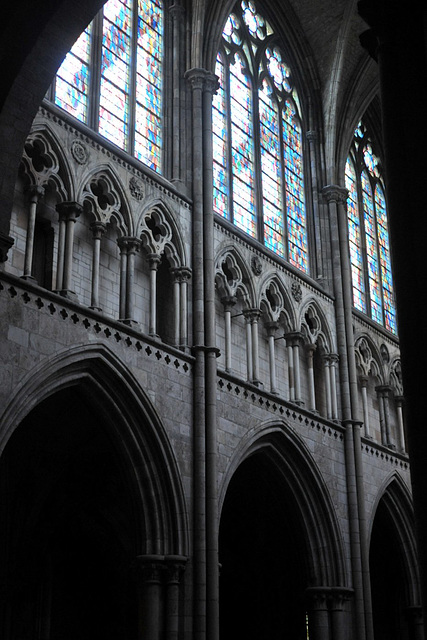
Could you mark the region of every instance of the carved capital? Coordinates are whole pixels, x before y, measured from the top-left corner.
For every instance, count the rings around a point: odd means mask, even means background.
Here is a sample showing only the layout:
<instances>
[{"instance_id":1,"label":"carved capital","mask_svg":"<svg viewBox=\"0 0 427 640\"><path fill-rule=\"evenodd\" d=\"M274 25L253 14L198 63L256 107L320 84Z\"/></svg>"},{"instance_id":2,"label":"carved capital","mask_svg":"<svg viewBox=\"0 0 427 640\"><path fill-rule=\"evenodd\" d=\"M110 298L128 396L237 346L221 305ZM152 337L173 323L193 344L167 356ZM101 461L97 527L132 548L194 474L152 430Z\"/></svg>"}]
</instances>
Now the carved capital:
<instances>
[{"instance_id":1,"label":"carved capital","mask_svg":"<svg viewBox=\"0 0 427 640\"><path fill-rule=\"evenodd\" d=\"M13 238L4 234L0 232L0 262L5 262L7 261L8 253L9 249L13 246L14 242Z\"/></svg>"},{"instance_id":2,"label":"carved capital","mask_svg":"<svg viewBox=\"0 0 427 640\"><path fill-rule=\"evenodd\" d=\"M225 312L226 311L230 311L235 304L236 304L237 300L236 296L229 295L231 296L225 296L221 298L221 303L223 304Z\"/></svg>"},{"instance_id":3,"label":"carved capital","mask_svg":"<svg viewBox=\"0 0 427 640\"><path fill-rule=\"evenodd\" d=\"M185 569L186 564L188 559L185 556L171 555L169 556L165 556L166 576L167 583L170 585L176 584L175 585L179 584L182 575Z\"/></svg>"},{"instance_id":4,"label":"carved capital","mask_svg":"<svg viewBox=\"0 0 427 640\"><path fill-rule=\"evenodd\" d=\"M106 230L106 224L100 221L95 221L90 224L90 228L92 232L94 240L95 239L99 239L102 237Z\"/></svg>"},{"instance_id":5,"label":"carved capital","mask_svg":"<svg viewBox=\"0 0 427 640\"><path fill-rule=\"evenodd\" d=\"M332 202L339 204L345 204L347 200L348 196L348 189L344 188L337 185L327 185L322 189L322 193L325 199L328 204Z\"/></svg>"},{"instance_id":6,"label":"carved capital","mask_svg":"<svg viewBox=\"0 0 427 640\"><path fill-rule=\"evenodd\" d=\"M219 81L217 76L211 72L201 68L193 68L186 71L184 76L190 83L193 89L194 90L198 90L207 91L213 94L218 90L219 86Z\"/></svg>"},{"instance_id":7,"label":"carved capital","mask_svg":"<svg viewBox=\"0 0 427 640\"><path fill-rule=\"evenodd\" d=\"M317 131L313 130L310 130L306 132L306 134L307 140L311 143L313 143L317 141L318 139L318 135Z\"/></svg>"},{"instance_id":8,"label":"carved capital","mask_svg":"<svg viewBox=\"0 0 427 640\"><path fill-rule=\"evenodd\" d=\"M170 271L177 282L181 282L188 281L191 279L192 271L187 267L171 267Z\"/></svg>"},{"instance_id":9,"label":"carved capital","mask_svg":"<svg viewBox=\"0 0 427 640\"><path fill-rule=\"evenodd\" d=\"M45 190L43 187L36 185L30 185L25 190L28 196L30 202L35 203L36 203L44 196Z\"/></svg>"},{"instance_id":10,"label":"carved capital","mask_svg":"<svg viewBox=\"0 0 427 640\"><path fill-rule=\"evenodd\" d=\"M261 310L256 308L252 308L243 311L243 314L247 322L248 323L252 323L257 322L261 315Z\"/></svg>"},{"instance_id":11,"label":"carved capital","mask_svg":"<svg viewBox=\"0 0 427 640\"><path fill-rule=\"evenodd\" d=\"M117 239L117 243L122 253L127 251L127 254L134 254L140 250L141 241L139 238L128 236L122 236Z\"/></svg>"},{"instance_id":12,"label":"carved capital","mask_svg":"<svg viewBox=\"0 0 427 640\"><path fill-rule=\"evenodd\" d=\"M148 254L147 259L150 269L156 271L161 261L161 257L160 255L155 253L150 253L152 254Z\"/></svg>"},{"instance_id":13,"label":"carved capital","mask_svg":"<svg viewBox=\"0 0 427 640\"><path fill-rule=\"evenodd\" d=\"M56 209L59 215L60 220L63 220L75 222L82 212L84 208L79 203L71 201L65 201L57 204Z\"/></svg>"}]
</instances>

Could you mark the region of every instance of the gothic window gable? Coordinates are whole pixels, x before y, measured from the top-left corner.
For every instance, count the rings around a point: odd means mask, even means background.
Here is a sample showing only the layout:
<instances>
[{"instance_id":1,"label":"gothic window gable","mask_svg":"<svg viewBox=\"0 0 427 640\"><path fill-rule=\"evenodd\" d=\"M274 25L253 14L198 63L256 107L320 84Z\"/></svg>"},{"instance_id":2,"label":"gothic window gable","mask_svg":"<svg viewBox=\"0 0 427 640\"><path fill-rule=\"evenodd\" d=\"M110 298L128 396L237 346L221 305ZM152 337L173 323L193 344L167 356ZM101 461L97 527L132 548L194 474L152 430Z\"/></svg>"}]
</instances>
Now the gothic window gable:
<instances>
[{"instance_id":1,"label":"gothic window gable","mask_svg":"<svg viewBox=\"0 0 427 640\"><path fill-rule=\"evenodd\" d=\"M360 123L356 129L345 169L345 183L349 193L347 204L349 243L354 307L391 332L397 334L397 328L393 289L385 191L380 160L373 151L373 144L364 125Z\"/></svg>"},{"instance_id":2,"label":"gothic window gable","mask_svg":"<svg viewBox=\"0 0 427 640\"><path fill-rule=\"evenodd\" d=\"M254 2L244 0L236 6L226 21L216 62L216 72L221 85L213 101L213 207L215 212L255 239L302 271L308 273L309 269L306 205L305 201L301 111L297 92L290 67L286 63L282 48L272 28L259 11Z\"/></svg>"},{"instance_id":3,"label":"gothic window gable","mask_svg":"<svg viewBox=\"0 0 427 640\"><path fill-rule=\"evenodd\" d=\"M76 41L59 69L52 88L52 99L54 103L157 172L162 172L163 127L163 39L164 27L162 0L109 0L100 12Z\"/></svg>"}]
</instances>

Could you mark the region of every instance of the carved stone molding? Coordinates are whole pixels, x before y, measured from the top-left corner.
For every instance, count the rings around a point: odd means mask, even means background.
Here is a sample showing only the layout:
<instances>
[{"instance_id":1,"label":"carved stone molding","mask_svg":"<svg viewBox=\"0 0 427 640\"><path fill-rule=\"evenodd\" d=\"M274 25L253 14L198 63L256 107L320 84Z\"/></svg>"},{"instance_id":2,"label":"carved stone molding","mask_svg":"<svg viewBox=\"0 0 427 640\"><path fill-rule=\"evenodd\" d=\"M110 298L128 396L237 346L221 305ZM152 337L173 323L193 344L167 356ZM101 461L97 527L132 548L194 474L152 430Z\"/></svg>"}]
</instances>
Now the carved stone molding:
<instances>
[{"instance_id":1,"label":"carved stone molding","mask_svg":"<svg viewBox=\"0 0 427 640\"><path fill-rule=\"evenodd\" d=\"M143 184L141 180L140 180L134 176L132 176L129 181L129 187L132 197L138 201L142 200L144 196Z\"/></svg>"},{"instance_id":2,"label":"carved stone molding","mask_svg":"<svg viewBox=\"0 0 427 640\"><path fill-rule=\"evenodd\" d=\"M71 153L74 159L78 164L83 165L87 164L89 157L89 152L86 146L79 140L74 140L71 145Z\"/></svg>"}]
</instances>

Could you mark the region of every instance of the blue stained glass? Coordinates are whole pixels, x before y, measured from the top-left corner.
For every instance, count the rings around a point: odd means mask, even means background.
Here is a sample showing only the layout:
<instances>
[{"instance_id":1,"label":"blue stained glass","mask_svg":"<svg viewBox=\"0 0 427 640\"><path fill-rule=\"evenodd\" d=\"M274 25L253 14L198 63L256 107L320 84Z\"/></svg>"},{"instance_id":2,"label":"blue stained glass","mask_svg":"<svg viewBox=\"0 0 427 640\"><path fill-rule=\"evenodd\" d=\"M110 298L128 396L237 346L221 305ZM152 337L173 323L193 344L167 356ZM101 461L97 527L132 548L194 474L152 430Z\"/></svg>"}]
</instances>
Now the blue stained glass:
<instances>
[{"instance_id":1,"label":"blue stained glass","mask_svg":"<svg viewBox=\"0 0 427 640\"><path fill-rule=\"evenodd\" d=\"M103 6L102 21L102 39L93 39L93 23L86 29L67 56L57 75L55 85L55 102L80 120L87 122L90 96L97 91L99 97L98 132L122 148L132 151L129 124L132 108L137 128L134 133L134 155L156 171L161 171L162 142L163 40L163 8L160 0L110 0ZM100 77L91 73L91 58L96 59L100 55ZM137 69L133 75L135 102L130 106L130 93L131 69ZM135 39L133 36L133 27L137 27ZM97 77L100 85L94 86ZM89 92L89 82L93 85ZM133 18L134 9L137 15ZM93 47L95 54L90 53Z\"/></svg>"},{"instance_id":2,"label":"blue stained glass","mask_svg":"<svg viewBox=\"0 0 427 640\"><path fill-rule=\"evenodd\" d=\"M215 72L219 79L219 88L216 94L213 98L212 108L212 140L213 162L213 210L217 213L225 218L230 218L230 213L228 203L228 171L227 152L228 148L227 137L228 139L226 115L225 73L224 64L219 53L216 62Z\"/></svg>"},{"instance_id":3,"label":"blue stained glass","mask_svg":"<svg viewBox=\"0 0 427 640\"><path fill-rule=\"evenodd\" d=\"M361 249L361 236L356 179L356 175L352 161L348 159L346 164L345 173L345 184L349 194L347 203L348 225L350 248L350 255L353 292L353 303L356 308L365 313L366 313L366 298L363 273L363 259Z\"/></svg>"},{"instance_id":4,"label":"blue stained glass","mask_svg":"<svg viewBox=\"0 0 427 640\"><path fill-rule=\"evenodd\" d=\"M283 140L286 161L285 170L285 178L288 224L288 237L290 262L307 272L308 268L307 241L305 202L302 168L302 144L300 127L295 115L295 110L292 104L287 100L282 116Z\"/></svg>"},{"instance_id":5,"label":"blue stained glass","mask_svg":"<svg viewBox=\"0 0 427 640\"><path fill-rule=\"evenodd\" d=\"M375 199L377 226L377 230L379 246L381 271L381 277L383 293L384 309L386 328L395 333L397 330L393 297L393 288L391 266L391 262L388 233L385 197L381 187L378 183L375 190Z\"/></svg>"},{"instance_id":6,"label":"blue stained glass","mask_svg":"<svg viewBox=\"0 0 427 640\"><path fill-rule=\"evenodd\" d=\"M256 236L256 219L254 189L252 114L252 95L250 82L243 72L244 66L244 58L237 52L234 64L230 66L230 104L231 126L232 177L234 206L233 211L233 220L235 224L252 236Z\"/></svg>"},{"instance_id":7,"label":"blue stained glass","mask_svg":"<svg viewBox=\"0 0 427 640\"><path fill-rule=\"evenodd\" d=\"M382 324L382 307L379 266L374 213L374 206L371 187L367 174L364 170L361 175L362 194L363 204L365 232L365 239L367 254L368 277L371 306L371 317L376 321Z\"/></svg>"},{"instance_id":8,"label":"blue stained glass","mask_svg":"<svg viewBox=\"0 0 427 640\"><path fill-rule=\"evenodd\" d=\"M67 55L58 71L55 87L55 102L56 104L81 121L85 122L87 118L88 95L89 85L89 71L90 49L91 42L90 38L91 28L91 24L83 33L82 33L73 46L71 50Z\"/></svg>"}]
</instances>

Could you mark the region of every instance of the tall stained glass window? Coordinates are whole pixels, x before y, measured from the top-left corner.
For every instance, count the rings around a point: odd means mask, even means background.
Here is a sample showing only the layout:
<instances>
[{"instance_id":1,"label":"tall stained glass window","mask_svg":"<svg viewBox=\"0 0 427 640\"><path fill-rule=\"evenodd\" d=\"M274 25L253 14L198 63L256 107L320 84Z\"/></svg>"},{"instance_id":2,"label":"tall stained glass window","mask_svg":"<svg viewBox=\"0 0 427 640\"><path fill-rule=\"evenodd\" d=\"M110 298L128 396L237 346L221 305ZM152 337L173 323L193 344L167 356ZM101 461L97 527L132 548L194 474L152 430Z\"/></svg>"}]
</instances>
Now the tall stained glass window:
<instances>
[{"instance_id":1,"label":"tall stained glass window","mask_svg":"<svg viewBox=\"0 0 427 640\"><path fill-rule=\"evenodd\" d=\"M53 88L53 102L118 146L136 157L155 171L161 172L162 156L162 141L163 35L163 10L161 0L109 0L100 12L78 39L64 60L56 76Z\"/></svg>"},{"instance_id":2,"label":"tall stained glass window","mask_svg":"<svg viewBox=\"0 0 427 640\"><path fill-rule=\"evenodd\" d=\"M213 135L214 211L228 220L303 271L308 272L307 232L302 145L301 115L298 97L293 81L292 74L270 25L251 0L242 0L228 18L223 31L221 45L217 56L216 73L220 81L220 87L213 101Z\"/></svg>"},{"instance_id":3,"label":"tall stained glass window","mask_svg":"<svg viewBox=\"0 0 427 640\"><path fill-rule=\"evenodd\" d=\"M349 241L354 307L364 313L393 333L397 332L395 308L393 298L393 289L385 194L381 171L381 163L374 153L372 143L362 122L356 129L350 153L346 163L345 176L346 187L349 193L347 205Z\"/></svg>"}]
</instances>

